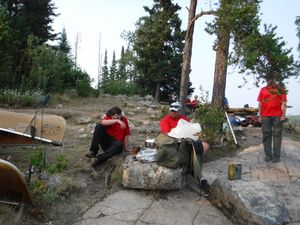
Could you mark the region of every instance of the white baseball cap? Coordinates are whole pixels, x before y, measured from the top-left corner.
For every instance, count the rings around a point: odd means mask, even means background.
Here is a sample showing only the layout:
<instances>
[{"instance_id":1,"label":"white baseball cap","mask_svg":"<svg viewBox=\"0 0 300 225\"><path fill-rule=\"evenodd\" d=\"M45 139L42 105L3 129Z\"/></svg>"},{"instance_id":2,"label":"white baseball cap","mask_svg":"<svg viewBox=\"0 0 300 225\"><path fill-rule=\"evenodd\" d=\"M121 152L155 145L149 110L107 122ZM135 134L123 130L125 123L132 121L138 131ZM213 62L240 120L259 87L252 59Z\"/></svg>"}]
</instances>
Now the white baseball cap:
<instances>
[{"instance_id":1,"label":"white baseball cap","mask_svg":"<svg viewBox=\"0 0 300 225\"><path fill-rule=\"evenodd\" d=\"M180 110L181 106L182 105L178 102L174 102L170 105L170 109L168 110L178 112Z\"/></svg>"}]
</instances>

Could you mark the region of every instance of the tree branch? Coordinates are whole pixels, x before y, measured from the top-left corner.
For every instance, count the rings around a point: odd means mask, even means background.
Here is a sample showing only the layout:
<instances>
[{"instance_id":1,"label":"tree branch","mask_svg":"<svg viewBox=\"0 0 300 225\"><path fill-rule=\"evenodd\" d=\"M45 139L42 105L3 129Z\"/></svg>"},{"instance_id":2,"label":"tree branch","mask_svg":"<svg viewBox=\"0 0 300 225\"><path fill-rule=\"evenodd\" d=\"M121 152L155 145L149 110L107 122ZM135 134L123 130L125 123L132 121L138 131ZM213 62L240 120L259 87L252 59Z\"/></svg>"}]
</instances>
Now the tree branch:
<instances>
[{"instance_id":1,"label":"tree branch","mask_svg":"<svg viewBox=\"0 0 300 225\"><path fill-rule=\"evenodd\" d=\"M196 15L195 16L191 21L188 27L188 30L187 30L189 33L190 28L195 22L197 19L205 15L215 15L217 11L209 10L211 11L202 11Z\"/></svg>"}]
</instances>

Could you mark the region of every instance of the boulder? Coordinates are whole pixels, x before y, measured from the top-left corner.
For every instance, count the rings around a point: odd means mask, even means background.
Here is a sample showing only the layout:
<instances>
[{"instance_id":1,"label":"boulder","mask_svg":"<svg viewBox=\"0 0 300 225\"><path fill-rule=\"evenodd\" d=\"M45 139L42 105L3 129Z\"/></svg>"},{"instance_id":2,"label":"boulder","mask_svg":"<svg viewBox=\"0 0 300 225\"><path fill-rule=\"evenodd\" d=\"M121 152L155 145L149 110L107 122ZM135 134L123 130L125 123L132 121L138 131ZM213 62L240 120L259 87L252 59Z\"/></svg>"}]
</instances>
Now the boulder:
<instances>
[{"instance_id":1,"label":"boulder","mask_svg":"<svg viewBox=\"0 0 300 225\"><path fill-rule=\"evenodd\" d=\"M142 162L135 160L134 155L129 155L124 159L123 166L123 179L122 183L124 187L139 189L152 190L173 190L180 189L185 186L186 182L186 176L182 175L182 168L170 169L165 167L159 166L154 162Z\"/></svg>"},{"instance_id":2,"label":"boulder","mask_svg":"<svg viewBox=\"0 0 300 225\"><path fill-rule=\"evenodd\" d=\"M238 224L243 225L283 225L287 218L287 210L285 202L281 196L268 186L259 181L250 181L238 180L230 181L225 178L218 178L211 184L210 190L213 195L225 208L231 212L232 221L234 221Z\"/></svg>"}]
</instances>

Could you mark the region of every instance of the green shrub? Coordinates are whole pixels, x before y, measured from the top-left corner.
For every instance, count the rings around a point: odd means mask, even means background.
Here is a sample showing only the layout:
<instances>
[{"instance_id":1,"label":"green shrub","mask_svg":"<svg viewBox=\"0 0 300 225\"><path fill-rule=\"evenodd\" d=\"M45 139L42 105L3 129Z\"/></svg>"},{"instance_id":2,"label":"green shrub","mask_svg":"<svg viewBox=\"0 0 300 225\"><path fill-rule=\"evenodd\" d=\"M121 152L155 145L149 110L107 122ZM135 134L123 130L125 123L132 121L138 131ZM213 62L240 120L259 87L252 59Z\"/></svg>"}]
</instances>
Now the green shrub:
<instances>
[{"instance_id":1,"label":"green shrub","mask_svg":"<svg viewBox=\"0 0 300 225\"><path fill-rule=\"evenodd\" d=\"M0 91L0 103L5 104L9 106L24 107L31 107L35 106L42 97L43 96L41 91L31 91L27 90L23 91L17 90L3 89L1 90Z\"/></svg>"},{"instance_id":2,"label":"green shrub","mask_svg":"<svg viewBox=\"0 0 300 225\"><path fill-rule=\"evenodd\" d=\"M77 80L76 83L76 87L78 95L78 96L83 97L89 97L93 94L92 90L93 91L92 87L90 86L90 82L88 80L84 79L82 80Z\"/></svg>"},{"instance_id":3,"label":"green shrub","mask_svg":"<svg viewBox=\"0 0 300 225\"><path fill-rule=\"evenodd\" d=\"M66 159L65 155L61 154L59 155L58 155L54 163L53 163L46 167L46 171L51 174L53 174L61 172L65 170L68 166L69 162L67 158Z\"/></svg>"},{"instance_id":4,"label":"green shrub","mask_svg":"<svg viewBox=\"0 0 300 225\"><path fill-rule=\"evenodd\" d=\"M38 205L43 205L51 203L56 199L59 197L53 190L49 188L48 183L47 181L43 180L35 180L31 185L31 189L34 202Z\"/></svg>"},{"instance_id":5,"label":"green shrub","mask_svg":"<svg viewBox=\"0 0 300 225\"><path fill-rule=\"evenodd\" d=\"M30 162L32 166L39 168L44 168L44 153L42 148L40 147L35 147L31 157L30 158Z\"/></svg>"},{"instance_id":6,"label":"green shrub","mask_svg":"<svg viewBox=\"0 0 300 225\"><path fill-rule=\"evenodd\" d=\"M137 94L139 93L139 89L137 84L128 82L122 80L119 80L115 81L108 81L103 88L104 93L105 93L113 95L119 95L123 94L128 96L132 96Z\"/></svg>"},{"instance_id":7,"label":"green shrub","mask_svg":"<svg viewBox=\"0 0 300 225\"><path fill-rule=\"evenodd\" d=\"M36 147L33 152L32 156L30 157L30 161L31 165L35 167L40 169L49 174L52 174L59 173L65 170L68 166L69 162L67 158L66 158L64 154L59 154L56 158L54 162L50 164L45 164L44 161L44 152L42 148L43 147Z\"/></svg>"},{"instance_id":8,"label":"green shrub","mask_svg":"<svg viewBox=\"0 0 300 225\"><path fill-rule=\"evenodd\" d=\"M47 176L41 176L41 177L50 177L46 175L55 174L64 171L68 166L69 162L63 154L58 155L53 163L49 164L44 164L44 155L43 148L40 146L35 148L30 159L30 161L31 165L39 169L40 170L39 174L43 174ZM60 197L58 193L57 193L49 187L48 183L48 179L42 179L41 180L39 175L31 184L32 195L34 200L35 204L41 204L39 205L49 204Z\"/></svg>"},{"instance_id":9,"label":"green shrub","mask_svg":"<svg viewBox=\"0 0 300 225\"><path fill-rule=\"evenodd\" d=\"M211 144L214 144L219 143L224 133L223 132L223 124L225 121L225 115L224 111L218 109L209 105L205 104L198 108L195 113L195 118L201 125L202 130L201 135L201 139Z\"/></svg>"}]
</instances>

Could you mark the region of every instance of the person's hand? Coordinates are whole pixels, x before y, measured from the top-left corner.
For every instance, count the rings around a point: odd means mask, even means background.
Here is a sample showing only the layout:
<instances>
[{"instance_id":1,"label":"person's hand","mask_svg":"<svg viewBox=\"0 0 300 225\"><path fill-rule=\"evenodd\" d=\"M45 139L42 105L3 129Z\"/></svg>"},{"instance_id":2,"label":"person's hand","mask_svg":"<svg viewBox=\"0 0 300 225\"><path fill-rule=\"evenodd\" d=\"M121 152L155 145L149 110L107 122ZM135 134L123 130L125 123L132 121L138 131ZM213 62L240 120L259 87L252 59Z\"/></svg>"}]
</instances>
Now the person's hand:
<instances>
[{"instance_id":1,"label":"person's hand","mask_svg":"<svg viewBox=\"0 0 300 225\"><path fill-rule=\"evenodd\" d=\"M280 121L286 121L286 119L285 115L283 115L280 117Z\"/></svg>"},{"instance_id":2,"label":"person's hand","mask_svg":"<svg viewBox=\"0 0 300 225\"><path fill-rule=\"evenodd\" d=\"M260 115L258 118L259 123L260 122L262 122L262 117Z\"/></svg>"},{"instance_id":3,"label":"person's hand","mask_svg":"<svg viewBox=\"0 0 300 225\"><path fill-rule=\"evenodd\" d=\"M123 127L123 130L126 126L124 122L118 119L117 121L120 125L122 129Z\"/></svg>"}]
</instances>

